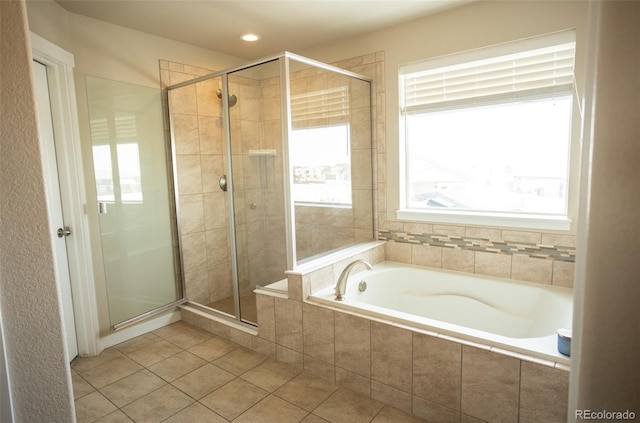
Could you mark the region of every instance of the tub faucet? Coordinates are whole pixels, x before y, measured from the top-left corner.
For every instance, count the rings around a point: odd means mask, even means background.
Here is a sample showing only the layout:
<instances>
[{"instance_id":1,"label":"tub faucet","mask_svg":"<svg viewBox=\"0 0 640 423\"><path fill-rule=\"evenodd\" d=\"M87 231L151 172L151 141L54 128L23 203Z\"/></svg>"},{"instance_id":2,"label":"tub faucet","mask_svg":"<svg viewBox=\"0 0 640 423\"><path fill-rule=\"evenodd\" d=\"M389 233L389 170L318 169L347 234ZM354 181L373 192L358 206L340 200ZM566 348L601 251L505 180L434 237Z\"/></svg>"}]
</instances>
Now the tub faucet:
<instances>
[{"instance_id":1,"label":"tub faucet","mask_svg":"<svg viewBox=\"0 0 640 423\"><path fill-rule=\"evenodd\" d=\"M342 301L347 287L347 282L350 272L355 266L359 264L363 264L368 270L372 270L372 266L366 261L361 259L357 259L349 264L345 268L341 273L338 279L337 283L335 287L335 300Z\"/></svg>"}]
</instances>

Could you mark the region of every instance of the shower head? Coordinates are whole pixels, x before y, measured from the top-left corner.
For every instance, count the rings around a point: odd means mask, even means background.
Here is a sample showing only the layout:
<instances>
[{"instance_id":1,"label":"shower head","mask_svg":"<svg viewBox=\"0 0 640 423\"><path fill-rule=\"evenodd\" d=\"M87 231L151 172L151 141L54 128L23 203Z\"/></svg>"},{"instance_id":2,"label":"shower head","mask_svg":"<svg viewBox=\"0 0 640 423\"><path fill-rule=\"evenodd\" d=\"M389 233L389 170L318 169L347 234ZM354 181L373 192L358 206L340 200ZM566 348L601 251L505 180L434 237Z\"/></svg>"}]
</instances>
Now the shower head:
<instances>
[{"instance_id":1,"label":"shower head","mask_svg":"<svg viewBox=\"0 0 640 423\"><path fill-rule=\"evenodd\" d=\"M228 103L230 108L234 106L237 102L237 96L232 94L228 96ZM216 93L217 97L221 99L222 99L222 90L220 89L218 89Z\"/></svg>"}]
</instances>

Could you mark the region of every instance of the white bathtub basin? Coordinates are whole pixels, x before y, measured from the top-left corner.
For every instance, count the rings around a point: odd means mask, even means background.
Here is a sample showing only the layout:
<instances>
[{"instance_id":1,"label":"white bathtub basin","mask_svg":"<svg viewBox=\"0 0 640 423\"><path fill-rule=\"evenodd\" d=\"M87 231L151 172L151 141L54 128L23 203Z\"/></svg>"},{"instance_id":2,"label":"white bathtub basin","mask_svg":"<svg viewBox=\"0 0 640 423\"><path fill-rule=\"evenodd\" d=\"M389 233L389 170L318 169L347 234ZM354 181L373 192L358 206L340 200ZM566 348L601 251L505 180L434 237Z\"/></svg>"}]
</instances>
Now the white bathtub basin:
<instances>
[{"instance_id":1,"label":"white bathtub basin","mask_svg":"<svg viewBox=\"0 0 640 423\"><path fill-rule=\"evenodd\" d=\"M389 262L385 262L374 266L374 270L357 273L349 278L344 301L335 301L332 287L309 296L309 301L321 303L429 331L531 356L568 364L570 359L558 353L556 333L559 328L572 328L573 293L572 289L545 285L421 267ZM361 293L358 288L363 280L368 287Z\"/></svg>"}]
</instances>

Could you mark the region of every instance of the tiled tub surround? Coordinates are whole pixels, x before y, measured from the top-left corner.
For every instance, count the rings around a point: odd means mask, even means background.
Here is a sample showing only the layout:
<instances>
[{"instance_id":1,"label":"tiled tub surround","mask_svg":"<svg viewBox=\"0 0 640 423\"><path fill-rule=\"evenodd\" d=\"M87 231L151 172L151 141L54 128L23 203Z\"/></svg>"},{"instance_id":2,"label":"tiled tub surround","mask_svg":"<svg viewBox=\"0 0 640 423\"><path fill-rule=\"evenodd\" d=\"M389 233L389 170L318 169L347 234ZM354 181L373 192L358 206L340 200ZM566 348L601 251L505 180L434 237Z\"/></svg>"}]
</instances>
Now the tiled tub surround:
<instances>
[{"instance_id":1,"label":"tiled tub surround","mask_svg":"<svg viewBox=\"0 0 640 423\"><path fill-rule=\"evenodd\" d=\"M259 329L257 336L183 310L183 319L195 325L289 364L430 421L439 422L566 422L569 370L567 366L480 344L431 333L381 319L311 303L305 300L309 294L331 286L348 263L359 257L374 264L385 260L385 243L378 243L375 247L315 268L309 267L289 275L288 295L257 295Z\"/></svg>"}]
</instances>

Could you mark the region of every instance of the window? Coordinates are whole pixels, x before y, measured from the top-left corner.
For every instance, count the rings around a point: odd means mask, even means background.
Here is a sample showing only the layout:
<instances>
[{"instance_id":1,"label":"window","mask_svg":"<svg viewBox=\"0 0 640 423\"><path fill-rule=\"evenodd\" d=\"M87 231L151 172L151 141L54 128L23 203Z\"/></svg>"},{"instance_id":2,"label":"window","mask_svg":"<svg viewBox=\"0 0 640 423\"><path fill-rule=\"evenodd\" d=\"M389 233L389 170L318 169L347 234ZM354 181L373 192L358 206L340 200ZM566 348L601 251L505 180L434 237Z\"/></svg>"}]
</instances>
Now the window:
<instances>
[{"instance_id":1,"label":"window","mask_svg":"<svg viewBox=\"0 0 640 423\"><path fill-rule=\"evenodd\" d=\"M133 114L124 116L116 116L113 122L116 138L115 149L114 153L109 131L109 122L107 118L100 118L91 120L90 125L93 147L92 146L94 170L96 181L97 196L99 202L116 202L116 196L119 202L132 204L143 202L139 146L137 142L136 118ZM117 184L118 190L113 186Z\"/></svg>"},{"instance_id":2,"label":"window","mask_svg":"<svg viewBox=\"0 0 640 423\"><path fill-rule=\"evenodd\" d=\"M400 67L401 103L401 138L404 142L404 169L401 205L398 217L405 220L425 220L454 223L487 224L553 229L568 229L568 192L570 184L570 163L575 40L573 31L555 34L434 59Z\"/></svg>"},{"instance_id":3,"label":"window","mask_svg":"<svg viewBox=\"0 0 640 423\"><path fill-rule=\"evenodd\" d=\"M292 197L297 204L350 207L352 203L351 186L351 168L349 110L349 86L339 86L331 88L291 96L291 109L292 129L289 147L289 151L293 174Z\"/></svg>"},{"instance_id":4,"label":"window","mask_svg":"<svg viewBox=\"0 0 640 423\"><path fill-rule=\"evenodd\" d=\"M290 155L292 159L293 177L292 196L296 203L318 204L350 206L352 202L351 193L351 161L349 143L349 124L303 129L293 129L292 134L292 141L290 145Z\"/></svg>"}]
</instances>

